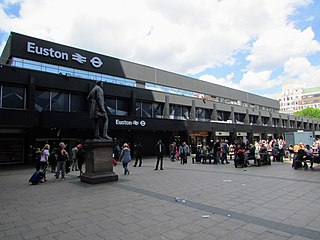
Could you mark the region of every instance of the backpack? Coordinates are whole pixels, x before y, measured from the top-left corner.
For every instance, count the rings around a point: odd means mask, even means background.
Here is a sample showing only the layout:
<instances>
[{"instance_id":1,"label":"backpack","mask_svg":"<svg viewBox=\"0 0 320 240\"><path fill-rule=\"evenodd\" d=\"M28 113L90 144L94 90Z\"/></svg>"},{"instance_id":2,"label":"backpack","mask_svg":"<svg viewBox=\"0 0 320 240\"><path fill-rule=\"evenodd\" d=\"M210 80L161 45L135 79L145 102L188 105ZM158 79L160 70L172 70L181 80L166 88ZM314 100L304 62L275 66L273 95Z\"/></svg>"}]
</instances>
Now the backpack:
<instances>
[{"instance_id":1,"label":"backpack","mask_svg":"<svg viewBox=\"0 0 320 240\"><path fill-rule=\"evenodd\" d=\"M60 148L57 153L59 154L57 154L58 156L58 161L66 161L67 159L67 158L63 153L62 155Z\"/></svg>"}]
</instances>

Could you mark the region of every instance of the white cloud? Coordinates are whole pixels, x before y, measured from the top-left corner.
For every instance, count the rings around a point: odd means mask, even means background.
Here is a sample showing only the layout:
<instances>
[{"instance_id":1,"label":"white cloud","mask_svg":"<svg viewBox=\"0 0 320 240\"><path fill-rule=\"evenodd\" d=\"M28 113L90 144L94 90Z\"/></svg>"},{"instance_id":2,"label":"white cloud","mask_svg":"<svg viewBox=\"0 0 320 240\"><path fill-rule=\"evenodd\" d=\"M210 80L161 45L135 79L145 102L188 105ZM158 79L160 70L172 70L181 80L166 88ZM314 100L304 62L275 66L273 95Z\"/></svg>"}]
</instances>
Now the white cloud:
<instances>
[{"instance_id":1,"label":"white cloud","mask_svg":"<svg viewBox=\"0 0 320 240\"><path fill-rule=\"evenodd\" d=\"M275 80L270 79L274 70L285 67L287 72L283 74L281 78L288 77L297 70L290 65L289 59L304 58L309 55L320 51L320 44L315 40L314 31L310 28L300 30L295 27L294 23L288 22L288 17L294 15L297 8L309 5L311 0L242 0L234 1L202 0L198 1L190 0L121 0L117 1L107 0L5 0L0 7L0 31L8 32L13 31L104 54L183 74L203 74L201 79L248 91L254 89L268 88L278 83L279 79ZM239 63L238 53L244 54L249 53L246 60L250 63L245 67L242 79L239 83L235 83L235 76L239 72L220 78L204 74L206 70L222 66L230 67L230 72L235 72L231 68ZM4 10L8 4L13 4L21 2L19 17L7 16ZM317 67L310 65L308 71L312 74L317 74Z\"/></svg>"},{"instance_id":2,"label":"white cloud","mask_svg":"<svg viewBox=\"0 0 320 240\"><path fill-rule=\"evenodd\" d=\"M286 82L291 81L296 86L305 87L320 86L320 66L314 66L309 62L307 58L300 57L298 58L292 58L288 60L285 64L284 72L282 76L280 78L279 76L279 81Z\"/></svg>"},{"instance_id":3,"label":"white cloud","mask_svg":"<svg viewBox=\"0 0 320 240\"><path fill-rule=\"evenodd\" d=\"M282 28L284 27L270 30L262 34L253 45L252 54L247 57L247 59L250 63L248 67L249 69L261 71L267 69L276 69L283 66L286 61L291 58L300 56L303 57L320 51L320 43L314 39L314 34L313 30L309 27L303 31L301 31L290 27Z\"/></svg>"}]
</instances>

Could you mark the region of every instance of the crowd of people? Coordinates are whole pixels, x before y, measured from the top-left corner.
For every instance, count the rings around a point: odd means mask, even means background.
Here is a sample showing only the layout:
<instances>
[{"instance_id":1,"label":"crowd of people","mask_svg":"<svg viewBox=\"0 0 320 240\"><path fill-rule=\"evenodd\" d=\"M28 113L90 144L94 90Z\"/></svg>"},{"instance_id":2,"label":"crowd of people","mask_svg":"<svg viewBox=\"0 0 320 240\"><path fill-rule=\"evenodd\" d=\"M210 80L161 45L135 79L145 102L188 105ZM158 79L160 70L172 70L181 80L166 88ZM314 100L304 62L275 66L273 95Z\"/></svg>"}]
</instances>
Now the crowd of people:
<instances>
[{"instance_id":1,"label":"crowd of people","mask_svg":"<svg viewBox=\"0 0 320 240\"><path fill-rule=\"evenodd\" d=\"M292 167L300 167L308 168L307 162L309 161L311 170L313 166L314 159L320 159L320 140L315 140L312 146L303 143L287 146L286 141L282 139L273 139L271 140L260 140L253 143L240 141L238 142L230 143L226 140L217 140L210 146L206 144L196 146L192 145L189 146L186 142L177 143L173 142L169 144L168 155L170 161L175 162L176 161L183 165L187 163L189 155L193 163L229 164L233 160L236 166L238 164L246 166L250 166L250 159L255 162L267 164L271 162L283 162L284 158L288 158L292 163ZM46 169L49 165L56 179L65 179L66 174L70 171L79 171L79 178L83 173L83 165L85 161L85 149L80 143L72 147L69 154L66 150L66 145L60 141L59 146L50 150L50 144L45 144L42 149L37 148L35 152L36 168L37 171L43 171L43 175L42 182L47 182ZM130 174L129 165L132 158L135 159L133 167L142 166L143 147L140 141L134 145L134 151L131 153L131 148L129 143L125 143L121 146L116 144L113 150L113 158L114 162L121 161L125 175ZM154 170L164 170L163 159L167 152L165 145L160 139L155 146L156 164Z\"/></svg>"},{"instance_id":2,"label":"crowd of people","mask_svg":"<svg viewBox=\"0 0 320 240\"><path fill-rule=\"evenodd\" d=\"M35 161L36 171L42 171L43 175L41 181L42 182L47 182L47 175L46 171L47 167L51 167L51 173L54 173L54 177L58 180L61 174L61 179L65 179L66 174L71 171L78 171L79 169L80 174L79 176L83 174L83 165L85 161L85 151L82 145L78 144L71 149L71 155L66 150L66 145L64 142L60 142L58 147L54 147L51 151L49 144L45 144L42 149L38 148L36 149L34 157Z\"/></svg>"}]
</instances>

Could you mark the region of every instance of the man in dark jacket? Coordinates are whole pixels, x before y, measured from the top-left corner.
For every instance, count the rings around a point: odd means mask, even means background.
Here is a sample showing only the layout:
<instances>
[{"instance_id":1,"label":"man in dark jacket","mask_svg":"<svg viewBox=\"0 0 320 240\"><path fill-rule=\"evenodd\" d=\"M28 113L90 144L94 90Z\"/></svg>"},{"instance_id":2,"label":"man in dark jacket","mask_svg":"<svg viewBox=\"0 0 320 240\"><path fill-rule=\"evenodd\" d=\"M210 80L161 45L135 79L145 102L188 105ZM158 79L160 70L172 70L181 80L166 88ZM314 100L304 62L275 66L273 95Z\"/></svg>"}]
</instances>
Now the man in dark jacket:
<instances>
[{"instance_id":1,"label":"man in dark jacket","mask_svg":"<svg viewBox=\"0 0 320 240\"><path fill-rule=\"evenodd\" d=\"M159 140L156 146L155 150L157 157L157 161L156 166L154 170L158 170L159 163L160 161L160 170L163 170L163 157L165 153L165 146L162 142L162 140Z\"/></svg>"}]
</instances>

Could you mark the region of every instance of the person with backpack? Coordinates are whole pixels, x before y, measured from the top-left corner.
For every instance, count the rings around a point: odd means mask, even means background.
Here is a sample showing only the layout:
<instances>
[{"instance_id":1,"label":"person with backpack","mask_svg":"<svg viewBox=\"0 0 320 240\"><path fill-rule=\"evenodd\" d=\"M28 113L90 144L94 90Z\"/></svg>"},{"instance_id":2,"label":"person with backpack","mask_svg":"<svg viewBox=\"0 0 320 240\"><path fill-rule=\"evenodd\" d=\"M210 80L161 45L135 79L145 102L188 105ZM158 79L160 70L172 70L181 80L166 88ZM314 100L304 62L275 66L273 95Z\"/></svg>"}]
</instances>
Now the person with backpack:
<instances>
[{"instance_id":1,"label":"person with backpack","mask_svg":"<svg viewBox=\"0 0 320 240\"><path fill-rule=\"evenodd\" d=\"M57 152L57 148L54 148L51 152L48 158L50 167L51 167L51 172L54 173L56 172L57 161L57 157L56 152Z\"/></svg>"},{"instance_id":2,"label":"person with backpack","mask_svg":"<svg viewBox=\"0 0 320 240\"><path fill-rule=\"evenodd\" d=\"M66 161L69 161L69 156L66 150L65 149L66 145L62 142L60 142L59 145L60 148L58 149L57 154L57 170L55 175L56 179L58 179L61 171L61 177L64 181L65 177L66 171Z\"/></svg>"}]
</instances>

